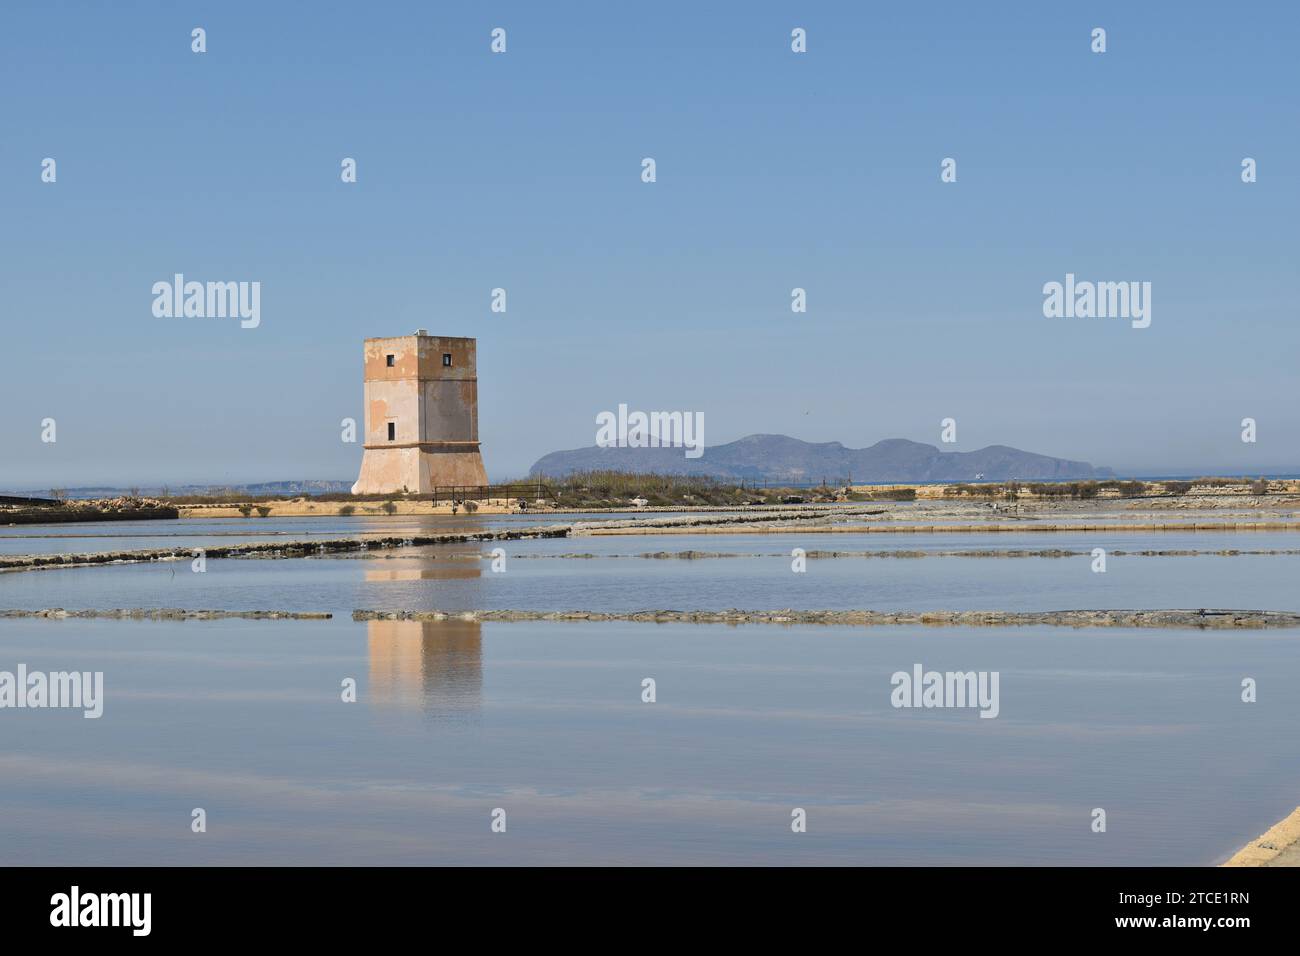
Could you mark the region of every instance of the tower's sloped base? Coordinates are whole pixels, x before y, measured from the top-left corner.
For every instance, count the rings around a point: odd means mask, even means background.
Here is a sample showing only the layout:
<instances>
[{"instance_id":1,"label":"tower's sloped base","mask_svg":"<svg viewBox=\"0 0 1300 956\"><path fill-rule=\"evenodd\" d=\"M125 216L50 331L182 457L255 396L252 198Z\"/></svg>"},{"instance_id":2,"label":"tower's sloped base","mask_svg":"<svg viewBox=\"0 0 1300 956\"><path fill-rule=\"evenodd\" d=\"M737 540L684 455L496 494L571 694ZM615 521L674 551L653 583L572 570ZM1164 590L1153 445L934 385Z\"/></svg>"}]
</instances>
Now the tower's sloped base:
<instances>
[{"instance_id":1,"label":"tower's sloped base","mask_svg":"<svg viewBox=\"0 0 1300 956\"><path fill-rule=\"evenodd\" d=\"M442 450L412 447L401 448L368 448L364 451L359 478L350 491L354 494L431 493L436 487L459 486L484 486L488 482L480 452Z\"/></svg>"}]
</instances>

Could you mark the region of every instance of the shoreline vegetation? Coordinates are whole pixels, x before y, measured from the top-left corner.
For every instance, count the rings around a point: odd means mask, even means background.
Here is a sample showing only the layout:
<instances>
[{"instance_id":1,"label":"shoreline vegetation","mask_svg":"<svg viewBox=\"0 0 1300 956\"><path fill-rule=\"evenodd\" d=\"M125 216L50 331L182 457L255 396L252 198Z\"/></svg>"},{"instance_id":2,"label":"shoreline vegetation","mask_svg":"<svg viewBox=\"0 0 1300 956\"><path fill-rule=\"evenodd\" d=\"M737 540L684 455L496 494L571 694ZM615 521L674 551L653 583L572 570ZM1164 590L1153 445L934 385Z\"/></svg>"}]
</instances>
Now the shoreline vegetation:
<instances>
[{"instance_id":1,"label":"shoreline vegetation","mask_svg":"<svg viewBox=\"0 0 1300 956\"><path fill-rule=\"evenodd\" d=\"M1189 510L1233 503L1255 507L1294 495L1300 505L1300 480L1239 477L1207 477L1190 480L1147 481L1137 480L1010 481L933 484L905 483L882 484L826 483L813 487L766 483L728 482L706 477L595 472L473 489L444 488L430 494L354 495L339 493L287 496L251 495L232 489L214 489L208 494L142 496L137 489L113 499L71 499L63 489L51 489L48 498L0 498L0 525L109 520L141 520L175 518L250 518L314 516L365 517L450 514L455 515L624 511L758 509L795 504L816 505L921 502L967 502L1001 510L1031 503L1144 502L1156 507Z\"/></svg>"}]
</instances>

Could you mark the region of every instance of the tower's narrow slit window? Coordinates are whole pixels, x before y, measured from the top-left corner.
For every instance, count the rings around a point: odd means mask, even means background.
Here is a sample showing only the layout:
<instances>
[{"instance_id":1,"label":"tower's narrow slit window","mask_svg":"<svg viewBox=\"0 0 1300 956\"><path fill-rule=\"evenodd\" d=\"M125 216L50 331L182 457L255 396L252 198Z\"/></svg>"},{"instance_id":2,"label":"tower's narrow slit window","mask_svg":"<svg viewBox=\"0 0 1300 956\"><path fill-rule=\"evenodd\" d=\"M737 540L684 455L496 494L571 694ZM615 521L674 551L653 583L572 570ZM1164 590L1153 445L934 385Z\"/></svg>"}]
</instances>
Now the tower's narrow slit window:
<instances>
[{"instance_id":1,"label":"tower's narrow slit window","mask_svg":"<svg viewBox=\"0 0 1300 956\"><path fill-rule=\"evenodd\" d=\"M452 357L451 353L444 353L442 363L444 367L448 367L452 366Z\"/></svg>"},{"instance_id":2,"label":"tower's narrow slit window","mask_svg":"<svg viewBox=\"0 0 1300 956\"><path fill-rule=\"evenodd\" d=\"M395 356L392 354L386 354L386 367L394 367L395 363Z\"/></svg>"},{"instance_id":3,"label":"tower's narrow slit window","mask_svg":"<svg viewBox=\"0 0 1300 956\"><path fill-rule=\"evenodd\" d=\"M389 441L395 441L395 422L387 422L387 437Z\"/></svg>"}]
</instances>

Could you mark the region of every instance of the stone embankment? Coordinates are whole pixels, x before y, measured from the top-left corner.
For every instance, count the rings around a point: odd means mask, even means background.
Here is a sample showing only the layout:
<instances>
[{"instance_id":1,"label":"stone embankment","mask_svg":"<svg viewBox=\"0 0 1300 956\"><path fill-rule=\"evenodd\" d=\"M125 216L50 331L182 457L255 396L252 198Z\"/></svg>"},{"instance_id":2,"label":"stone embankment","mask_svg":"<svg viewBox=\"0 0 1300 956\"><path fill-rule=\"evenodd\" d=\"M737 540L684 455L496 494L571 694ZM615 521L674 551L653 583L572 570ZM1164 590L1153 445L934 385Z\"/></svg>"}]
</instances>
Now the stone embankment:
<instances>
[{"instance_id":1,"label":"stone embankment","mask_svg":"<svg viewBox=\"0 0 1300 956\"><path fill-rule=\"evenodd\" d=\"M1300 613L1272 611L1203 609L1119 610L1071 610L1036 612L984 611L766 610L684 611L674 610L651 610L624 612L517 610L512 609L455 611L395 611L357 610L352 613L355 621L439 621L456 620L489 622L560 621L726 624L809 624L867 626L891 625L983 627L1031 626L1141 628L1254 629L1300 627Z\"/></svg>"},{"instance_id":2,"label":"stone embankment","mask_svg":"<svg viewBox=\"0 0 1300 956\"><path fill-rule=\"evenodd\" d=\"M0 525L41 525L57 523L75 523L117 521L135 521L177 519L180 513L176 507L161 506L159 507L125 508L114 510L107 510L51 508L0 510Z\"/></svg>"},{"instance_id":3,"label":"stone embankment","mask_svg":"<svg viewBox=\"0 0 1300 956\"><path fill-rule=\"evenodd\" d=\"M631 535L653 533L658 535L683 534L891 534L1025 533L1030 532L1063 533L1195 532L1300 531L1300 521L1280 521L1120 522L1108 523L1050 524L1029 522L1008 524L971 522L962 524L828 524L816 525L787 523L765 526L754 523L750 516L734 522L711 522L732 525L725 528L704 528L704 523L676 525L631 521L626 526L602 525L574 525L573 535Z\"/></svg>"},{"instance_id":4,"label":"stone embankment","mask_svg":"<svg viewBox=\"0 0 1300 956\"><path fill-rule=\"evenodd\" d=\"M673 610L649 610L624 612L519 610L515 609L448 611L389 611L358 609L351 614L354 621L406 621L429 622L454 621L502 622L540 621L629 622L659 623L878 626L987 627L1048 626L1078 628L1155 628L1229 630L1287 628L1300 628L1300 613L1274 611L1205 609L1073 610L1034 612L990 611L760 610L685 611ZM49 608L36 610L0 609L0 618L159 620L330 620L332 613L308 611L191 609L168 608L78 609Z\"/></svg>"},{"instance_id":5,"label":"stone embankment","mask_svg":"<svg viewBox=\"0 0 1300 956\"><path fill-rule=\"evenodd\" d=\"M13 555L0 555L0 571L78 567L113 564L190 560L201 550L206 558L298 558L327 554L458 543L511 540L530 538L564 537L568 532L568 526L546 526L526 529L381 537L265 542L211 546L200 549L180 547L92 552Z\"/></svg>"},{"instance_id":6,"label":"stone embankment","mask_svg":"<svg viewBox=\"0 0 1300 956\"><path fill-rule=\"evenodd\" d=\"M930 557L990 558L1050 558L1091 557L1091 551L1067 549L1013 549L917 550L895 549L872 551L807 550L804 556L809 559L858 559L879 558L912 559ZM694 560L736 558L790 558L789 552L716 552L689 549L680 551L663 551L632 554L599 554L588 552L573 552L546 554L524 553L512 555L511 559L611 559ZM1146 549L1134 551L1115 549L1108 552L1108 557L1139 556L1167 557L1202 556L1230 557L1235 556L1300 556L1300 549Z\"/></svg>"},{"instance_id":7,"label":"stone embankment","mask_svg":"<svg viewBox=\"0 0 1300 956\"><path fill-rule=\"evenodd\" d=\"M96 618L128 620L198 620L239 619L262 620L330 620L333 615L328 612L298 612L278 610L231 610L160 608L102 609L76 609L50 608L41 610L0 609L0 618L14 618L79 619Z\"/></svg>"}]
</instances>

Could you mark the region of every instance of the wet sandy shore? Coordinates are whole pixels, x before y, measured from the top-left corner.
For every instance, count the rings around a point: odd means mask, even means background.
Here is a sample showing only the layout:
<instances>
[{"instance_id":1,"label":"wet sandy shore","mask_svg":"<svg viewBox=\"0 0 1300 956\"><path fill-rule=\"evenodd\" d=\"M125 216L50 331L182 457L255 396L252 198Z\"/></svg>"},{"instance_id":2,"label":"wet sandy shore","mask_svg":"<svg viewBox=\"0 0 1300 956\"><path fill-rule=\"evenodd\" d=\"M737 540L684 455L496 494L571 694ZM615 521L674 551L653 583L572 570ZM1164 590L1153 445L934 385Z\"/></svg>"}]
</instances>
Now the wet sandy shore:
<instances>
[{"instance_id":1,"label":"wet sandy shore","mask_svg":"<svg viewBox=\"0 0 1300 956\"><path fill-rule=\"evenodd\" d=\"M1223 865L1227 867L1291 867L1300 866L1300 806L1291 814L1240 850Z\"/></svg>"}]
</instances>

